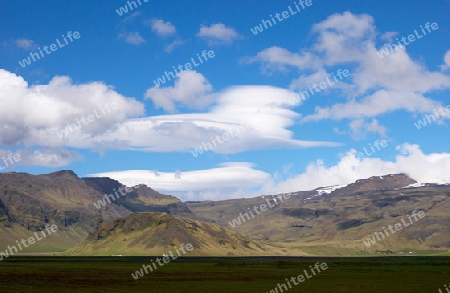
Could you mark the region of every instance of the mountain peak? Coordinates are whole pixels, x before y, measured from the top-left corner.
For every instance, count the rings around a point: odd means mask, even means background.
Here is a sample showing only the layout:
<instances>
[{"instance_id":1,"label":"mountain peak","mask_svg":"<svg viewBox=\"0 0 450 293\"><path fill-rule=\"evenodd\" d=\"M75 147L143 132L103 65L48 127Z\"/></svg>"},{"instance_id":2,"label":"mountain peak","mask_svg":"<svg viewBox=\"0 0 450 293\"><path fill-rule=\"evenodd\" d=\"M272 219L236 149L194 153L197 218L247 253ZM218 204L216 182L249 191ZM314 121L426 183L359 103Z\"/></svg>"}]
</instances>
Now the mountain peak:
<instances>
[{"instance_id":1,"label":"mountain peak","mask_svg":"<svg viewBox=\"0 0 450 293\"><path fill-rule=\"evenodd\" d=\"M62 177L73 177L79 179L78 175L74 172L71 170L62 170L54 172L47 174L51 176Z\"/></svg>"},{"instance_id":2,"label":"mountain peak","mask_svg":"<svg viewBox=\"0 0 450 293\"><path fill-rule=\"evenodd\" d=\"M360 179L344 187L337 189L333 191L333 195L349 195L371 191L380 190L393 190L397 188L401 188L418 182L401 172L400 174L391 174L380 176L373 176L369 178L365 179Z\"/></svg>"}]
</instances>

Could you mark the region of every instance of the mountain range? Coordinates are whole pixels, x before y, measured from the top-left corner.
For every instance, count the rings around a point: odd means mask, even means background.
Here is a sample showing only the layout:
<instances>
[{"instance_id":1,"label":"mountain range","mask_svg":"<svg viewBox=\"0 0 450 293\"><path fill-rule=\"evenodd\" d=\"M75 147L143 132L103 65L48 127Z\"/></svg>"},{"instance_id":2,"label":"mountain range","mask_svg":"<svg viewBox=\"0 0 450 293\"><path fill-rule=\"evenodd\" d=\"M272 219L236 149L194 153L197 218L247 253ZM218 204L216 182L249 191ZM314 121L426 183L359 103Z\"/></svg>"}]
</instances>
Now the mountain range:
<instances>
[{"instance_id":1,"label":"mountain range","mask_svg":"<svg viewBox=\"0 0 450 293\"><path fill-rule=\"evenodd\" d=\"M0 173L0 249L45 229L46 224L59 226L58 233L24 249L22 253L61 253L67 255L160 255L183 243L191 243L194 249L189 255L196 256L306 255L317 255L450 254L450 185L419 183L404 174L393 174L362 179L346 186L326 186L313 190L220 201L183 202L174 196L162 194L144 185L128 187L111 178L79 178L73 171L65 170L48 174L34 175L23 173ZM413 222L404 222L418 213L425 216Z\"/></svg>"}]
</instances>

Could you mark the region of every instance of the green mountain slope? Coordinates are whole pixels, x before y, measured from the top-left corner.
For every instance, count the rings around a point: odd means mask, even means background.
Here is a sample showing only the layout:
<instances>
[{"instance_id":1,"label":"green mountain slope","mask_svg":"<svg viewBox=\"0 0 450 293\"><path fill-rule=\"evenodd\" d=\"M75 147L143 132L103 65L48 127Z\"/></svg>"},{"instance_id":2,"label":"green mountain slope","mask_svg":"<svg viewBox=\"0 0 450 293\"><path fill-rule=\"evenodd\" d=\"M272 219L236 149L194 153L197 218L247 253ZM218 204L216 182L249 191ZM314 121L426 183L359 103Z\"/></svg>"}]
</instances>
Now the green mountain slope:
<instances>
[{"instance_id":1,"label":"green mountain slope","mask_svg":"<svg viewBox=\"0 0 450 293\"><path fill-rule=\"evenodd\" d=\"M188 256L238 256L261 255L292 255L293 251L277 247L263 241L252 240L236 232L218 225L206 223L190 219L173 217L165 213L137 213L106 223L101 223L96 231L90 234L87 240L66 252L65 254L72 255L161 255L178 247L182 244L192 244L193 250ZM301 254L301 250L296 253Z\"/></svg>"}]
</instances>

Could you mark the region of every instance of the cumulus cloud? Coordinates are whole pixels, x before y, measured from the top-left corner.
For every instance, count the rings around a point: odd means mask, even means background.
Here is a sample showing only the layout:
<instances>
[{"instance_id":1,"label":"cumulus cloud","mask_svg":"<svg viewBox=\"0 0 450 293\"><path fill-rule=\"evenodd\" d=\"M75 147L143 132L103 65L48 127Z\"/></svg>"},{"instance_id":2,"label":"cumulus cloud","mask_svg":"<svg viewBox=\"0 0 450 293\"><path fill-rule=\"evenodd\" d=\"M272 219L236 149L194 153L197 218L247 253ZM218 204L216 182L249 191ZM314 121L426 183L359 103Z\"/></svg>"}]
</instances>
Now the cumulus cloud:
<instances>
[{"instance_id":1,"label":"cumulus cloud","mask_svg":"<svg viewBox=\"0 0 450 293\"><path fill-rule=\"evenodd\" d=\"M371 122L367 122L363 119L357 119L350 122L348 131L342 130L336 127L334 128L334 132L338 134L350 134L353 139L357 140L364 139L368 133L377 133L381 137L387 137L387 129L385 126L379 125L379 121L373 118Z\"/></svg>"},{"instance_id":2,"label":"cumulus cloud","mask_svg":"<svg viewBox=\"0 0 450 293\"><path fill-rule=\"evenodd\" d=\"M48 84L36 85L30 85L21 77L6 70L0 69L0 111L0 144L8 146L18 146L22 145L52 147L65 146L65 140L58 137L57 133L70 124L77 124L83 117L98 114L94 122L84 125L78 134L80 140L71 146L82 145L82 139L86 139L107 131L115 125L129 117L138 116L144 113L143 104L131 98L125 97L119 94L110 87L100 82L94 82L83 84L73 84L68 76L55 76ZM113 103L118 106L114 111L107 112L105 105ZM104 108L105 115L101 113Z\"/></svg>"},{"instance_id":3,"label":"cumulus cloud","mask_svg":"<svg viewBox=\"0 0 450 293\"><path fill-rule=\"evenodd\" d=\"M167 111L174 112L176 109L176 103L178 103L189 108L194 108L201 109L213 102L213 95L208 94L213 90L212 85L208 82L204 76L197 72L192 70L187 70L182 72L178 75L173 87L160 88L156 86L147 90L145 97L152 100L156 108L162 108Z\"/></svg>"},{"instance_id":4,"label":"cumulus cloud","mask_svg":"<svg viewBox=\"0 0 450 293\"><path fill-rule=\"evenodd\" d=\"M380 38L381 38L381 40L391 43L393 42L393 38L399 35L399 33L397 32L385 32L387 33L383 33Z\"/></svg>"},{"instance_id":5,"label":"cumulus cloud","mask_svg":"<svg viewBox=\"0 0 450 293\"><path fill-rule=\"evenodd\" d=\"M303 49L299 53L291 52L283 48L273 47L262 50L253 57L247 58L250 62L260 62L264 68L270 68L274 70L286 70L292 68L299 70L301 77L292 81L290 88L294 90L307 90L306 86L323 81L324 77L335 71L337 67L350 70L351 76L334 86L331 90L340 90L337 96L348 100L329 106L316 108L314 113L302 117L303 122L331 119L337 120L348 119L352 120L378 116L383 114L401 110L413 113L432 113L434 109L441 107L441 103L433 100L427 96L430 92L450 88L450 76L437 71L429 71L420 60L413 60L404 46L399 48L396 52L382 58L378 56L376 47L377 33L373 18L368 14L357 15L347 12L332 15L322 22L316 24L311 28L314 38L311 48ZM395 33L389 32L382 35L382 39L387 40L394 37ZM445 64L450 63L450 52L445 55ZM443 65L442 69L447 68Z\"/></svg>"},{"instance_id":6,"label":"cumulus cloud","mask_svg":"<svg viewBox=\"0 0 450 293\"><path fill-rule=\"evenodd\" d=\"M209 105L209 110L199 113L176 114L130 119L144 114L143 104L131 98L124 97L105 84L98 82L74 85L68 77L61 76L53 78L48 84L30 86L23 78L4 70L0 70L0 102L4 105L0 110L0 144L17 147L23 145L53 148L61 147L84 148L100 151L108 149L135 150L157 152L189 152L205 143L211 142L211 137L222 136L234 132L236 128L246 127L246 131L213 149L215 153L228 154L257 149L274 148L285 148L330 147L342 145L337 142L301 140L292 138L294 133L287 129L294 124L299 115L290 109L290 100L297 95L291 91L269 86L242 86L234 87L218 92L209 91L212 87L203 76L193 71L184 71L173 87L163 88L152 88L147 91L147 97L168 110L174 109L173 105L180 104L189 107ZM95 120L87 124L81 123L91 114ZM117 105L115 110L105 110L113 104Z\"/></svg>"},{"instance_id":7,"label":"cumulus cloud","mask_svg":"<svg viewBox=\"0 0 450 293\"><path fill-rule=\"evenodd\" d=\"M151 27L152 31L156 33L158 36L162 36L164 37L173 35L176 33L176 29L174 25L170 22L169 21L165 22L164 20L160 19L153 18L153 19L145 21L144 23L149 26Z\"/></svg>"},{"instance_id":8,"label":"cumulus cloud","mask_svg":"<svg viewBox=\"0 0 450 293\"><path fill-rule=\"evenodd\" d=\"M441 66L441 68L443 71L448 70L450 70L450 50L448 50L445 55L444 58L444 65Z\"/></svg>"},{"instance_id":9,"label":"cumulus cloud","mask_svg":"<svg viewBox=\"0 0 450 293\"><path fill-rule=\"evenodd\" d=\"M303 67L319 69L321 67L321 63L320 59L312 54L307 52L297 53L291 53L286 49L274 46L257 53L257 55L253 57L248 57L243 59L243 61L250 64L252 63L261 62L263 65L265 70L271 70L269 69L277 70L286 71L288 67Z\"/></svg>"},{"instance_id":10,"label":"cumulus cloud","mask_svg":"<svg viewBox=\"0 0 450 293\"><path fill-rule=\"evenodd\" d=\"M118 36L119 39L124 39L126 43L128 43L134 45L138 45L142 44L146 42L139 32L120 32Z\"/></svg>"},{"instance_id":11,"label":"cumulus cloud","mask_svg":"<svg viewBox=\"0 0 450 293\"><path fill-rule=\"evenodd\" d=\"M335 71L330 73L323 69L319 69L313 73L307 74L302 74L296 79L292 81L289 88L293 90L298 90L303 93L305 97L306 97L318 94L314 89L316 84L316 88L320 90L320 93L330 94L331 90L335 96L336 95L345 96L350 87L351 87L347 81L351 75L350 71L344 68L340 68ZM324 83L328 86L324 89L317 87L320 83Z\"/></svg>"},{"instance_id":12,"label":"cumulus cloud","mask_svg":"<svg viewBox=\"0 0 450 293\"><path fill-rule=\"evenodd\" d=\"M423 95L407 91L398 91L378 90L373 94L367 96L359 101L352 100L345 103L339 103L329 107L316 107L316 113L308 115L302 119L303 122L314 121L325 119L332 119L339 120L347 118L356 119L367 117L375 117L388 112L393 112L399 110L405 110L409 112L414 112L429 113L443 105L439 102L425 98Z\"/></svg>"},{"instance_id":13,"label":"cumulus cloud","mask_svg":"<svg viewBox=\"0 0 450 293\"><path fill-rule=\"evenodd\" d=\"M202 38L206 40L211 44L218 43L230 43L234 40L240 38L239 34L232 28L228 27L221 23L216 23L218 24L213 24L209 26L201 25L200 29L196 36Z\"/></svg>"},{"instance_id":14,"label":"cumulus cloud","mask_svg":"<svg viewBox=\"0 0 450 293\"><path fill-rule=\"evenodd\" d=\"M355 15L349 12L331 15L326 20L314 25L312 31L317 37L315 44L312 45L314 54L323 54L322 57L325 57L324 64L329 65L333 65L341 63L359 61L364 59L364 46L372 42L375 36L375 28L373 24L374 20L370 15L365 14L359 15Z\"/></svg>"},{"instance_id":15,"label":"cumulus cloud","mask_svg":"<svg viewBox=\"0 0 450 293\"><path fill-rule=\"evenodd\" d=\"M374 119L369 123L368 123L361 119L357 119L359 120L355 120L350 123L350 128L352 137L356 139L360 139L365 138L365 135L370 132L379 134L382 138L386 136L387 128L381 125L380 126L378 120Z\"/></svg>"}]
</instances>

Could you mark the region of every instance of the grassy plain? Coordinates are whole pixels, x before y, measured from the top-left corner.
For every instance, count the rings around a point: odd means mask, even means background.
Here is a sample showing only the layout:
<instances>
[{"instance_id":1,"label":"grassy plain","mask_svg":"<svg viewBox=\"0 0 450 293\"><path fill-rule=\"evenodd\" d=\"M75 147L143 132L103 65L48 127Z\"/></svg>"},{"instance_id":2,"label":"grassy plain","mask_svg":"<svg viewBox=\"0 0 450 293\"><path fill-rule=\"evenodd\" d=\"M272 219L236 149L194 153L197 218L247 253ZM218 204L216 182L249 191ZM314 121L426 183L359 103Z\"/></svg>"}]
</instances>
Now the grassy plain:
<instances>
[{"instance_id":1,"label":"grassy plain","mask_svg":"<svg viewBox=\"0 0 450 293\"><path fill-rule=\"evenodd\" d=\"M278 283L285 283L285 279L297 276L316 262L327 262L328 269L284 292L331 292L335 293L388 292L404 293L425 292L436 292L446 284L450 284L450 257L396 257L328 258L187 258L170 262L137 280L130 276L144 264L150 264L150 257L12 257L0 262L0 292L168 292L173 293L208 292L268 292L276 287Z\"/></svg>"}]
</instances>

